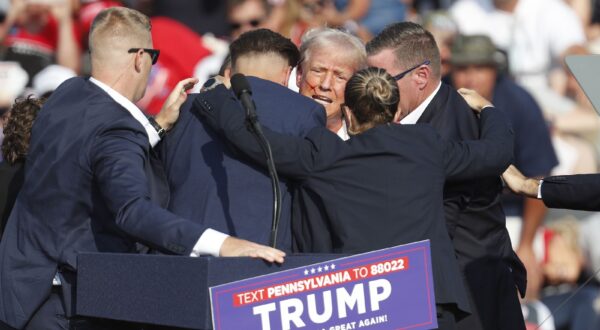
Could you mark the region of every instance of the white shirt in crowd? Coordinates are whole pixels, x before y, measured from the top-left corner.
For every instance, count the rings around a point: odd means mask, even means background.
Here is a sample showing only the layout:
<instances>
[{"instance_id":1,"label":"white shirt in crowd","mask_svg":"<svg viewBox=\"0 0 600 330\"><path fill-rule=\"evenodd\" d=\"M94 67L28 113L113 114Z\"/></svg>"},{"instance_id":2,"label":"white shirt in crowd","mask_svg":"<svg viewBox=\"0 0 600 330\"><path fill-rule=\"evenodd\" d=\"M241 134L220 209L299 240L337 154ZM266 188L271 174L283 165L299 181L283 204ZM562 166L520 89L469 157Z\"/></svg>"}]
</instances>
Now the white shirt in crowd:
<instances>
[{"instance_id":1,"label":"white shirt in crowd","mask_svg":"<svg viewBox=\"0 0 600 330\"><path fill-rule=\"evenodd\" d=\"M506 50L509 54L509 62L511 73L519 78L529 75L545 75L554 63L566 49L574 45L583 45L586 39L582 24L574 10L561 0L519 0L513 13L504 12L495 8L490 0L459 0L451 7L450 12L457 24L460 33L468 35L479 34L488 35L499 48Z\"/></svg>"},{"instance_id":2,"label":"white shirt in crowd","mask_svg":"<svg viewBox=\"0 0 600 330\"><path fill-rule=\"evenodd\" d=\"M561 0L519 0L513 13L504 12L495 8L490 0L458 0L449 11L457 24L460 33L468 35L481 34L489 36L499 49L507 50L510 73L515 77L516 81L530 92L546 113L563 113L571 110L576 106L574 102L553 91L549 85L548 75L553 68L560 66L561 55L571 46L584 44L586 40L582 23L573 9Z\"/></svg>"}]
</instances>

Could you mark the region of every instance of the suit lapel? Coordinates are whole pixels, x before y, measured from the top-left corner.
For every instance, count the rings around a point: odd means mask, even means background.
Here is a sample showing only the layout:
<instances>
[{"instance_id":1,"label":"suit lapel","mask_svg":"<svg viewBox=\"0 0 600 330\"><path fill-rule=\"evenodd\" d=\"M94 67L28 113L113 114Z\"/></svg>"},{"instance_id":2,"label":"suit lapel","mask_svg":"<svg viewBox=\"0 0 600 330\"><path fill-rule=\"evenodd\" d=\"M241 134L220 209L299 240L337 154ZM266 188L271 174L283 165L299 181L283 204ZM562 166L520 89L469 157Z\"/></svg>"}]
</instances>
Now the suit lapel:
<instances>
[{"instance_id":1,"label":"suit lapel","mask_svg":"<svg viewBox=\"0 0 600 330\"><path fill-rule=\"evenodd\" d=\"M449 90L449 86L448 86L442 82L439 90L416 123L431 123L435 117L437 117L441 111L443 111L446 101L448 97Z\"/></svg>"}]
</instances>

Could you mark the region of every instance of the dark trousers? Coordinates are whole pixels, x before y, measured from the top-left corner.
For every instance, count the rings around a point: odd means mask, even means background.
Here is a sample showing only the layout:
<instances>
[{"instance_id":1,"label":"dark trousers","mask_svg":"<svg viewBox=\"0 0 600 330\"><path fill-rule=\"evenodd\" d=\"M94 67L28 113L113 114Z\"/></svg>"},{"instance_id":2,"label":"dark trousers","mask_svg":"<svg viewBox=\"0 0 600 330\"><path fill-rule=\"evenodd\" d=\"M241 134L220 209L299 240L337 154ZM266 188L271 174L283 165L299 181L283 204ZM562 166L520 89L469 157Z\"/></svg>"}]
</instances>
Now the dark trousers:
<instances>
[{"instance_id":1,"label":"dark trousers","mask_svg":"<svg viewBox=\"0 0 600 330\"><path fill-rule=\"evenodd\" d=\"M446 304L436 304L437 317L438 325L438 329L445 330L456 330L456 315L459 311L457 309L454 305Z\"/></svg>"},{"instance_id":2,"label":"dark trousers","mask_svg":"<svg viewBox=\"0 0 600 330\"><path fill-rule=\"evenodd\" d=\"M516 286L514 278L510 270L504 262L491 260L480 260L476 268L470 269L468 265L465 270L469 292L471 309L473 313L457 322L457 329L462 330L474 330L478 329L489 330L522 330L526 329Z\"/></svg>"}]
</instances>

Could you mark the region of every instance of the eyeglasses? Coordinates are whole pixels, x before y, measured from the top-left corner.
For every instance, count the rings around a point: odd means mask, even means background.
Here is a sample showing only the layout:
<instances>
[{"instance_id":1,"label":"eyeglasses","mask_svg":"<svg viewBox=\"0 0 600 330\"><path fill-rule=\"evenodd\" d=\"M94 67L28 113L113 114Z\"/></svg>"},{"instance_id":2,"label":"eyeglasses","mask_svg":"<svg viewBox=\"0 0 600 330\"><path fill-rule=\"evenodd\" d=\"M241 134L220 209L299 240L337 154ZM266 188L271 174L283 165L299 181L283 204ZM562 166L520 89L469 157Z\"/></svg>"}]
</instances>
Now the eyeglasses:
<instances>
[{"instance_id":1,"label":"eyeglasses","mask_svg":"<svg viewBox=\"0 0 600 330\"><path fill-rule=\"evenodd\" d=\"M428 65L430 64L430 60L425 60L425 61L408 69L397 75L393 76L394 80L398 81L399 80L401 79L409 73L414 70L423 65Z\"/></svg>"},{"instance_id":2,"label":"eyeglasses","mask_svg":"<svg viewBox=\"0 0 600 330\"><path fill-rule=\"evenodd\" d=\"M140 50L142 50L150 55L152 60L152 65L154 65L157 63L159 56L160 52L161 51L156 49L140 48L132 48L128 50L128 53L135 53L139 51Z\"/></svg>"},{"instance_id":3,"label":"eyeglasses","mask_svg":"<svg viewBox=\"0 0 600 330\"><path fill-rule=\"evenodd\" d=\"M253 19L246 22L238 22L230 23L230 26L232 30L237 30L241 28L242 26L249 25L252 27L256 28L257 27L262 23L262 19Z\"/></svg>"}]
</instances>

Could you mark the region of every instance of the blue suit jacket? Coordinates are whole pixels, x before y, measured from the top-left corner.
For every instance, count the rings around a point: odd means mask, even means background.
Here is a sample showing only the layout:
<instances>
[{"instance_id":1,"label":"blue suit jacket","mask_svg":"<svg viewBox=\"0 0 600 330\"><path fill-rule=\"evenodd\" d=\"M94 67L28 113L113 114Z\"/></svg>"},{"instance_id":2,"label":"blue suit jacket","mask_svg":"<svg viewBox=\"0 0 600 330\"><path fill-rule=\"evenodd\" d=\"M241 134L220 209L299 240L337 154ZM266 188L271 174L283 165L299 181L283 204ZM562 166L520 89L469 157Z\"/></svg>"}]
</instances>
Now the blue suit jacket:
<instances>
[{"instance_id":1,"label":"blue suit jacket","mask_svg":"<svg viewBox=\"0 0 600 330\"><path fill-rule=\"evenodd\" d=\"M326 129L316 127L303 139L273 132L265 128L265 134L272 146L274 160L281 174L301 181L303 189L310 190L320 200L325 218L309 218L301 225L313 228L329 227L331 231L313 232L314 236L303 238L307 240L330 240L331 249L323 252L358 253L426 239L431 240L431 254L437 304L455 304L461 311L470 312L463 282L445 224L442 194L445 180L459 181L468 178L474 179L502 173L512 159L513 135L507 118L499 108L482 111L482 139L478 141L444 142L429 125L379 125L345 142ZM201 95L199 102L205 122L223 133L228 140L259 163L265 163L260 148L243 126L243 113L238 105L231 100L220 105L212 95Z\"/></svg>"},{"instance_id":2,"label":"blue suit jacket","mask_svg":"<svg viewBox=\"0 0 600 330\"><path fill-rule=\"evenodd\" d=\"M25 181L9 219L0 247L0 321L21 329L50 293L53 278L58 269L62 277L63 286L62 290L68 315L72 314L71 297L78 252L136 252L136 242L142 242L168 253L188 255L205 228L195 223L178 217L160 207L169 201L165 175L149 144L147 135L141 124L127 111L96 85L83 78L73 78L62 84L43 107L33 127L29 153L25 171Z\"/></svg>"},{"instance_id":3,"label":"blue suit jacket","mask_svg":"<svg viewBox=\"0 0 600 330\"><path fill-rule=\"evenodd\" d=\"M215 131L208 127L200 120L197 107L192 104L197 97L191 97L182 107L180 117L176 125L168 134L161 146L161 157L165 166L171 192L169 210L181 216L199 221L203 225L239 237L262 244L269 244L269 235L271 226L273 201L271 183L267 172L244 158L236 157L216 135ZM325 125L325 112L321 105L278 84L253 77L248 77L259 119L263 125L276 131L302 137L312 128ZM278 233L278 247L287 251L291 250L291 188L282 180L281 189L283 197L281 218ZM204 93L213 94L213 90Z\"/></svg>"}]
</instances>

